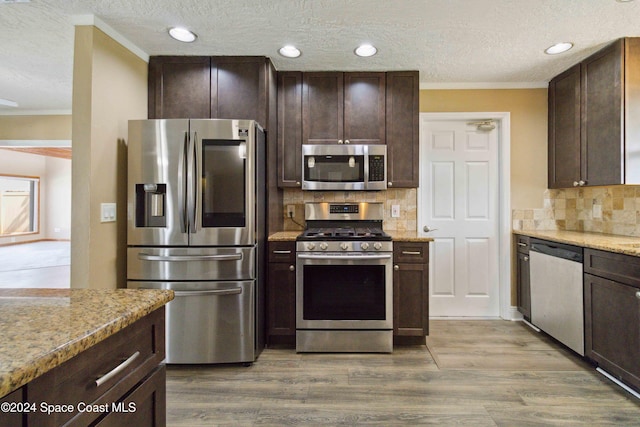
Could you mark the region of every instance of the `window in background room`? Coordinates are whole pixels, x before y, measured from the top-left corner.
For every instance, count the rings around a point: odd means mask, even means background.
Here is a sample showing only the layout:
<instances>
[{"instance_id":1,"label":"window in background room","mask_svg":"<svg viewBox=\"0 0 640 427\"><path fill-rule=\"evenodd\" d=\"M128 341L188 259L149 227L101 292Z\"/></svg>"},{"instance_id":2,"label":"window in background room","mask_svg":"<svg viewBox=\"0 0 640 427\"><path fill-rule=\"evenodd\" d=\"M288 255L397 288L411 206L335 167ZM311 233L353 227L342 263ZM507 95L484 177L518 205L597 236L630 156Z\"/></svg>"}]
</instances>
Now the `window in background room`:
<instances>
[{"instance_id":1,"label":"window in background room","mask_svg":"<svg viewBox=\"0 0 640 427\"><path fill-rule=\"evenodd\" d=\"M39 187L40 181L39 177L13 176L0 175L0 236L34 233L38 233L39 215Z\"/></svg>"}]
</instances>

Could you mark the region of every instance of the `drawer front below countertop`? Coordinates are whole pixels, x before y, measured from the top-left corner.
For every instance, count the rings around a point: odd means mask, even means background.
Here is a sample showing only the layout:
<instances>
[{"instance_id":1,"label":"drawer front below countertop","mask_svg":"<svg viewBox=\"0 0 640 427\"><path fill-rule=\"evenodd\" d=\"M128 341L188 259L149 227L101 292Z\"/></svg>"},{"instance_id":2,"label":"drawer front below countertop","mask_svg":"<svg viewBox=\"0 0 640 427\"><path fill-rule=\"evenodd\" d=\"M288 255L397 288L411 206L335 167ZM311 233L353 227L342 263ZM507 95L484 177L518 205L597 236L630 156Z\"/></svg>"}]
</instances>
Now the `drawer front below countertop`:
<instances>
[{"instance_id":1,"label":"drawer front below countertop","mask_svg":"<svg viewBox=\"0 0 640 427\"><path fill-rule=\"evenodd\" d=\"M394 263L417 263L428 264L429 258L429 243L411 242L394 242L393 245L394 259Z\"/></svg>"},{"instance_id":2,"label":"drawer front below countertop","mask_svg":"<svg viewBox=\"0 0 640 427\"><path fill-rule=\"evenodd\" d=\"M99 412L78 412L78 404L107 404L111 408L111 403L116 402L165 359L165 308L161 307L153 312L27 384L26 402L45 402L52 405L73 405L74 410L70 412L55 412L49 415L40 411L28 414L28 425L47 426L63 425L72 419L71 425L88 425L103 414ZM97 380L115 370L115 375L98 385Z\"/></svg>"}]
</instances>

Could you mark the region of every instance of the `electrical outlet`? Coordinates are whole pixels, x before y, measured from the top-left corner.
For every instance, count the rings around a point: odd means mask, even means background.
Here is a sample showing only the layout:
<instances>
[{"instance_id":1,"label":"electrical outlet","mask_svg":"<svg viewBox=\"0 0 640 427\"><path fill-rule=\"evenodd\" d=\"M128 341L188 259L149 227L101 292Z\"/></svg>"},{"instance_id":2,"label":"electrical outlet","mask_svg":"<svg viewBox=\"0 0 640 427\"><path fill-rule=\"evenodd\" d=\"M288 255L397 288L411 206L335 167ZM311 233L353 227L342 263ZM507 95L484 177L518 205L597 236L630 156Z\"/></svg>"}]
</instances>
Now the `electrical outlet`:
<instances>
[{"instance_id":1,"label":"electrical outlet","mask_svg":"<svg viewBox=\"0 0 640 427\"><path fill-rule=\"evenodd\" d=\"M287 217L290 218L294 218L295 216L295 205L287 205Z\"/></svg>"},{"instance_id":2,"label":"electrical outlet","mask_svg":"<svg viewBox=\"0 0 640 427\"><path fill-rule=\"evenodd\" d=\"M400 205L392 205L391 210L391 217L394 218L399 218L400 216Z\"/></svg>"},{"instance_id":3,"label":"electrical outlet","mask_svg":"<svg viewBox=\"0 0 640 427\"><path fill-rule=\"evenodd\" d=\"M101 203L101 222L115 222L116 220L116 204L114 203Z\"/></svg>"}]
</instances>

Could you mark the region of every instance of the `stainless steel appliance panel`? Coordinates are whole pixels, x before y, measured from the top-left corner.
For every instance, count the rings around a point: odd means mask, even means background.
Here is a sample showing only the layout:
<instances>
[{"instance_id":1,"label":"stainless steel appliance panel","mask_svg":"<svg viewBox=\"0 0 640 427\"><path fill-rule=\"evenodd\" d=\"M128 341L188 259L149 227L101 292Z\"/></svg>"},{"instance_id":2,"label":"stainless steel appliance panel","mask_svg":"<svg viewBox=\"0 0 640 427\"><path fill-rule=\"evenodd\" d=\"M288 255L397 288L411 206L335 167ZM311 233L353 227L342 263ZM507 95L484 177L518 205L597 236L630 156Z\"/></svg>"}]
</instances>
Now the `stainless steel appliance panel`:
<instances>
[{"instance_id":1,"label":"stainless steel appliance panel","mask_svg":"<svg viewBox=\"0 0 640 427\"><path fill-rule=\"evenodd\" d=\"M348 352L391 353L393 350L393 335L391 331L367 330L296 330L296 352Z\"/></svg>"},{"instance_id":2,"label":"stainless steel appliance panel","mask_svg":"<svg viewBox=\"0 0 640 427\"><path fill-rule=\"evenodd\" d=\"M154 247L128 247L127 252L128 280L158 281L163 280L244 280L256 278L255 247L170 248Z\"/></svg>"},{"instance_id":3,"label":"stainless steel appliance panel","mask_svg":"<svg viewBox=\"0 0 640 427\"><path fill-rule=\"evenodd\" d=\"M530 256L531 310L531 323L538 327L579 354L584 356L584 321L582 249L578 248L580 252L579 261L563 258L553 249L542 248L546 253L539 252L540 245L532 240ZM570 252L568 256L574 256Z\"/></svg>"},{"instance_id":4,"label":"stainless steel appliance panel","mask_svg":"<svg viewBox=\"0 0 640 427\"><path fill-rule=\"evenodd\" d=\"M391 330L393 326L393 293L392 253L386 253L318 253L298 252L296 266L296 328L301 329L386 329ZM305 280L305 266L318 266L323 267L325 273L317 273L314 277L324 277L328 284L339 289L341 277L336 274L336 266L346 266L362 268L368 266L382 266L383 274L381 282L384 294L384 312L380 319L366 319L362 320L346 319L342 320L310 319L305 316L304 310L306 281ZM342 294L350 299L349 304L365 304L365 301L357 301L357 295Z\"/></svg>"},{"instance_id":5,"label":"stainless steel appliance panel","mask_svg":"<svg viewBox=\"0 0 640 427\"><path fill-rule=\"evenodd\" d=\"M186 210L187 197L185 183L187 154L189 146L189 120L173 119L169 120L129 120L128 149L128 192L127 235L128 245L157 245L186 246L188 242ZM159 205L162 204L165 221L164 226L137 226L135 221L140 221L137 203L136 185L143 186L146 185L166 185L164 200L154 199L153 213L157 215Z\"/></svg>"},{"instance_id":6,"label":"stainless steel appliance panel","mask_svg":"<svg viewBox=\"0 0 640 427\"><path fill-rule=\"evenodd\" d=\"M230 282L128 282L128 288L170 289L175 291L175 299L166 305L166 362L174 364L217 363L251 363L256 359L255 336L255 280Z\"/></svg>"},{"instance_id":7,"label":"stainless steel appliance panel","mask_svg":"<svg viewBox=\"0 0 640 427\"><path fill-rule=\"evenodd\" d=\"M363 190L383 190L387 188L387 150L386 145L378 144L302 144L302 190L340 190L344 191Z\"/></svg>"},{"instance_id":8,"label":"stainless steel appliance panel","mask_svg":"<svg viewBox=\"0 0 640 427\"><path fill-rule=\"evenodd\" d=\"M213 242L220 246L251 245L256 244L256 122L247 120L190 120L190 129L194 144L195 157L192 163L189 180L195 183L193 188L195 205L195 229L191 230L190 243L195 246L209 246Z\"/></svg>"}]
</instances>

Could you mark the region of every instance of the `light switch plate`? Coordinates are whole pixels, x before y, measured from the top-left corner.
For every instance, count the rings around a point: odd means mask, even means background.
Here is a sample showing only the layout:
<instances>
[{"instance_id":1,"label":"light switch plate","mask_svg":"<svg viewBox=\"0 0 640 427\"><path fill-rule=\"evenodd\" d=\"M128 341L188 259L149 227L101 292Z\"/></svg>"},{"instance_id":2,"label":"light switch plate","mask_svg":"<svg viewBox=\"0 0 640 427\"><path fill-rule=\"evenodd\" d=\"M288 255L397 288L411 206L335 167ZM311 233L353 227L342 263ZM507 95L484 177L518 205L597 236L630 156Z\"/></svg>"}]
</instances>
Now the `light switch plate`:
<instances>
[{"instance_id":1,"label":"light switch plate","mask_svg":"<svg viewBox=\"0 0 640 427\"><path fill-rule=\"evenodd\" d=\"M106 222L115 222L116 220L116 203L101 203L101 222L105 223Z\"/></svg>"},{"instance_id":2,"label":"light switch plate","mask_svg":"<svg viewBox=\"0 0 640 427\"><path fill-rule=\"evenodd\" d=\"M392 205L391 213L391 217L394 218L399 218L400 216L400 205Z\"/></svg>"}]
</instances>

